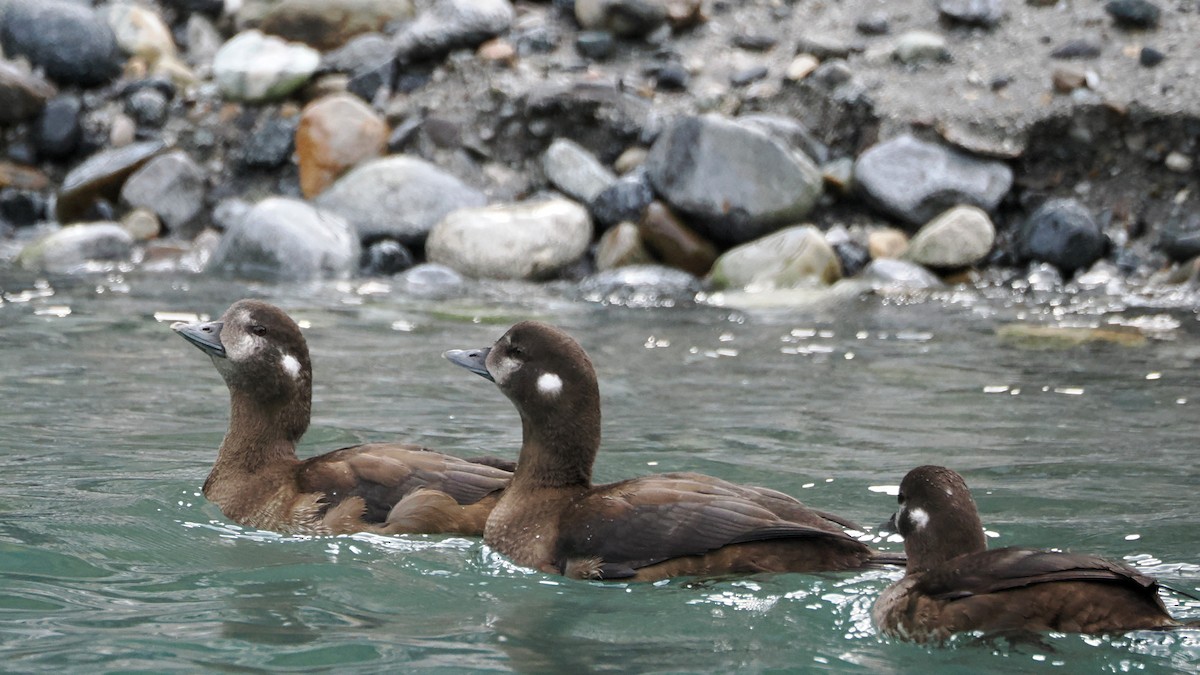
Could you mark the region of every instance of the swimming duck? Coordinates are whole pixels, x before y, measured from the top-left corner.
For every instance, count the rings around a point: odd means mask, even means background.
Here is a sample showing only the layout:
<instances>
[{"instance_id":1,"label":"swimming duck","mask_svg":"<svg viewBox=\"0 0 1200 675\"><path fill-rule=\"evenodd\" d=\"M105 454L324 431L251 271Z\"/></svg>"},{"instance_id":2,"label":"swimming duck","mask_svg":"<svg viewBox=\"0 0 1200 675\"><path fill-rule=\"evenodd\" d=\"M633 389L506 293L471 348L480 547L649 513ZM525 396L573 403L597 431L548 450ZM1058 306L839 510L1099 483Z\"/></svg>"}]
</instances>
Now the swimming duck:
<instances>
[{"instance_id":1,"label":"swimming duck","mask_svg":"<svg viewBox=\"0 0 1200 675\"><path fill-rule=\"evenodd\" d=\"M294 448L310 424L312 373L308 347L298 325L280 308L254 299L235 302L217 322L173 323L172 330L210 356L230 391L230 422L214 466L203 486L203 494L229 518L242 525L287 533L330 534L357 532L482 534L485 520L512 476L502 460L464 460L407 444L375 443L347 447L304 460L298 459Z\"/></svg>"},{"instance_id":2,"label":"swimming duck","mask_svg":"<svg viewBox=\"0 0 1200 675\"><path fill-rule=\"evenodd\" d=\"M446 359L496 383L521 414L523 440L513 479L486 523L484 542L522 566L575 578L650 581L679 576L766 572L809 572L858 568L876 562L896 562L896 556L880 554L843 531L849 521L813 510L781 492L737 484L693 472L650 475L604 485L591 484L592 469L601 441L600 399L596 375L588 355L570 335L550 325L528 320L513 326L490 348L446 351Z\"/></svg>"},{"instance_id":3,"label":"swimming duck","mask_svg":"<svg viewBox=\"0 0 1200 675\"><path fill-rule=\"evenodd\" d=\"M976 505L961 475L941 466L920 466L909 472L901 483L893 526L904 538L907 560L906 575L881 593L873 608L873 619L885 635L920 642L942 642L955 633L970 631L999 632L1025 631L1036 632L1108 633L1181 626L1170 616L1158 594L1159 584L1151 577L1122 564L1091 555L1013 547L988 550Z\"/></svg>"}]
</instances>

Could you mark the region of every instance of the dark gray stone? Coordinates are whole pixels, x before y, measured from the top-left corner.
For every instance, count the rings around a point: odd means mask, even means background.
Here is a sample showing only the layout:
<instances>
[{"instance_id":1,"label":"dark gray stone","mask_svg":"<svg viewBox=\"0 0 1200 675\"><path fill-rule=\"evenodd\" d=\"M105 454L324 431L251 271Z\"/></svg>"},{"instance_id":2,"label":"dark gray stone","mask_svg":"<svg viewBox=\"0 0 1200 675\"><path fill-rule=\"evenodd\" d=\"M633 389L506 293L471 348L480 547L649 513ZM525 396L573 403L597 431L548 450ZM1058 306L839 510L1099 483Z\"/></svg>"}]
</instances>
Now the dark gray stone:
<instances>
[{"instance_id":1,"label":"dark gray stone","mask_svg":"<svg viewBox=\"0 0 1200 675\"><path fill-rule=\"evenodd\" d=\"M113 33L104 19L91 8L60 0L9 0L0 20L0 40L7 56L24 56L37 66L41 67L50 78L60 83L89 87L108 83L120 73L124 59L119 50Z\"/></svg>"},{"instance_id":2,"label":"dark gray stone","mask_svg":"<svg viewBox=\"0 0 1200 675\"><path fill-rule=\"evenodd\" d=\"M1004 18L1004 6L1002 0L938 0L937 5L939 13L943 18L952 22L973 26L992 27L996 25Z\"/></svg>"},{"instance_id":3,"label":"dark gray stone","mask_svg":"<svg viewBox=\"0 0 1200 675\"><path fill-rule=\"evenodd\" d=\"M304 280L347 277L357 270L360 256L360 244L351 227L340 217L317 209L305 202L287 198L273 197L260 202L226 232L205 269L210 272L258 280Z\"/></svg>"},{"instance_id":4,"label":"dark gray stone","mask_svg":"<svg viewBox=\"0 0 1200 675\"><path fill-rule=\"evenodd\" d=\"M1099 44L1087 39L1076 39L1067 42L1054 49L1050 54L1052 58L1061 59L1091 59L1099 57L1101 53L1101 48Z\"/></svg>"},{"instance_id":5,"label":"dark gray stone","mask_svg":"<svg viewBox=\"0 0 1200 675\"><path fill-rule=\"evenodd\" d=\"M396 60L401 63L433 59L459 48L473 48L507 30L513 21L514 11L508 0L436 0L433 6L419 15L417 19L406 26L395 38Z\"/></svg>"},{"instance_id":6,"label":"dark gray stone","mask_svg":"<svg viewBox=\"0 0 1200 675\"><path fill-rule=\"evenodd\" d=\"M166 123L169 107L169 100L159 89L152 87L142 87L132 92L126 99L126 112L141 126L158 129Z\"/></svg>"},{"instance_id":7,"label":"dark gray stone","mask_svg":"<svg viewBox=\"0 0 1200 675\"><path fill-rule=\"evenodd\" d=\"M681 64L674 61L670 61L657 68L654 73L656 88L663 91L686 91L690 80L690 75L685 67Z\"/></svg>"},{"instance_id":8,"label":"dark gray stone","mask_svg":"<svg viewBox=\"0 0 1200 675\"><path fill-rule=\"evenodd\" d=\"M1012 186L1012 170L1003 162L978 158L938 144L925 142L908 134L874 145L856 160L854 181L869 202L881 210L911 225L922 225L949 208L961 204L969 204L992 212Z\"/></svg>"},{"instance_id":9,"label":"dark gray stone","mask_svg":"<svg viewBox=\"0 0 1200 675\"><path fill-rule=\"evenodd\" d=\"M1167 57L1164 53L1152 47L1146 46L1141 49L1139 55L1139 64L1145 67L1154 67L1160 64Z\"/></svg>"},{"instance_id":10,"label":"dark gray stone","mask_svg":"<svg viewBox=\"0 0 1200 675\"><path fill-rule=\"evenodd\" d=\"M860 34L874 36L885 35L890 32L890 27L889 18L887 14L880 12L876 12L860 18L856 23L856 29Z\"/></svg>"},{"instance_id":11,"label":"dark gray stone","mask_svg":"<svg viewBox=\"0 0 1200 675\"><path fill-rule=\"evenodd\" d=\"M600 192L589 204L589 209L596 222L605 228L624 222L638 222L646 208L653 201L655 196L644 171L639 170L622 177Z\"/></svg>"},{"instance_id":12,"label":"dark gray stone","mask_svg":"<svg viewBox=\"0 0 1200 675\"><path fill-rule=\"evenodd\" d=\"M1105 4L1105 9L1114 20L1117 25L1127 28L1147 29L1157 27L1162 12L1157 5L1147 0L1111 0Z\"/></svg>"},{"instance_id":13,"label":"dark gray stone","mask_svg":"<svg viewBox=\"0 0 1200 675\"><path fill-rule=\"evenodd\" d=\"M16 227L22 227L34 225L45 218L46 212L46 201L39 193L10 188L4 188L0 193L0 222Z\"/></svg>"},{"instance_id":14,"label":"dark gray stone","mask_svg":"<svg viewBox=\"0 0 1200 675\"><path fill-rule=\"evenodd\" d=\"M162 0L162 4L166 6L172 7L184 13L200 13L215 17L220 15L224 11L225 5L225 0Z\"/></svg>"},{"instance_id":15,"label":"dark gray stone","mask_svg":"<svg viewBox=\"0 0 1200 675\"><path fill-rule=\"evenodd\" d=\"M283 117L273 115L261 122L244 140L236 156L239 164L244 167L254 169L273 169L288 163L294 151L295 136L299 123L299 116Z\"/></svg>"},{"instance_id":16,"label":"dark gray stone","mask_svg":"<svg viewBox=\"0 0 1200 675\"><path fill-rule=\"evenodd\" d=\"M0 126L12 125L35 117L42 111L49 98L55 94L55 88L43 79L22 69L11 63L0 61Z\"/></svg>"},{"instance_id":17,"label":"dark gray stone","mask_svg":"<svg viewBox=\"0 0 1200 675\"><path fill-rule=\"evenodd\" d=\"M616 47L616 41L613 35L606 31L582 31L576 36L575 47L577 52L586 58L594 60L603 60L612 55Z\"/></svg>"},{"instance_id":18,"label":"dark gray stone","mask_svg":"<svg viewBox=\"0 0 1200 675\"><path fill-rule=\"evenodd\" d=\"M52 98L46 105L34 128L34 139L39 156L49 159L61 159L71 156L79 148L82 132L81 123L82 101L78 96L67 94Z\"/></svg>"},{"instance_id":19,"label":"dark gray stone","mask_svg":"<svg viewBox=\"0 0 1200 675\"><path fill-rule=\"evenodd\" d=\"M391 276L407 270L413 266L414 260L411 252L399 242L391 239L384 239L372 243L364 250L360 264L362 276Z\"/></svg>"},{"instance_id":20,"label":"dark gray stone","mask_svg":"<svg viewBox=\"0 0 1200 675\"><path fill-rule=\"evenodd\" d=\"M1016 250L1021 259L1049 263L1061 271L1064 277L1069 278L1075 271L1088 267L1103 256L1109 242L1085 206L1073 199L1053 199L1046 202L1031 215L1019 231Z\"/></svg>"},{"instance_id":21,"label":"dark gray stone","mask_svg":"<svg viewBox=\"0 0 1200 675\"><path fill-rule=\"evenodd\" d=\"M754 82L765 78L769 72L767 67L761 65L751 67L737 72L732 75L730 79L732 85L736 87L745 86Z\"/></svg>"}]
</instances>

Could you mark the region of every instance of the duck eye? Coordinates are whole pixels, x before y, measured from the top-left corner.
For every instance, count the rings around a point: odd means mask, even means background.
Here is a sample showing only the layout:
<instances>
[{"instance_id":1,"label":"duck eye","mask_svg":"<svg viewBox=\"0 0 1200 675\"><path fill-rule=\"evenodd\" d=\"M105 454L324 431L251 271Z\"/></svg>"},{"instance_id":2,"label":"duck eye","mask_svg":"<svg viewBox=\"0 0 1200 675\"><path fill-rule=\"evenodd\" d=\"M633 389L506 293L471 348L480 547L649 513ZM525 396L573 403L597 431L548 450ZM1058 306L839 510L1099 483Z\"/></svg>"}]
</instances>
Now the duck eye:
<instances>
[{"instance_id":1,"label":"duck eye","mask_svg":"<svg viewBox=\"0 0 1200 675\"><path fill-rule=\"evenodd\" d=\"M897 497L898 504L903 505L905 502L906 498L904 494L900 493Z\"/></svg>"},{"instance_id":2,"label":"duck eye","mask_svg":"<svg viewBox=\"0 0 1200 675\"><path fill-rule=\"evenodd\" d=\"M524 356L525 352L524 349L519 346L515 345L511 345L509 349L509 354L515 356Z\"/></svg>"},{"instance_id":3,"label":"duck eye","mask_svg":"<svg viewBox=\"0 0 1200 675\"><path fill-rule=\"evenodd\" d=\"M267 330L265 327L259 324L254 324L249 327L250 332L258 336L262 336L266 334Z\"/></svg>"}]
</instances>

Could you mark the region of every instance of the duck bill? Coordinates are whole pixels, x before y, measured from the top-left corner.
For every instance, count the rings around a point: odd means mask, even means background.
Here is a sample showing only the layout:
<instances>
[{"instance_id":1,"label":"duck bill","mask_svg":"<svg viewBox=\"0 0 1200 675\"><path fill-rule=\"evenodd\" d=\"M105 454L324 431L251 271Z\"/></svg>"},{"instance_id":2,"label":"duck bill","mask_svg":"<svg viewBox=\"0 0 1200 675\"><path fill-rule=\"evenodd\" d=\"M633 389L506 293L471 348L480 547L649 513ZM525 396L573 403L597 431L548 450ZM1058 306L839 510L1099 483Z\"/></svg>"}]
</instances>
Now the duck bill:
<instances>
[{"instance_id":1,"label":"duck bill","mask_svg":"<svg viewBox=\"0 0 1200 675\"><path fill-rule=\"evenodd\" d=\"M487 357L490 352L490 348L468 350L449 350L443 353L443 357L449 361L489 380L495 382L494 378L487 369L486 362Z\"/></svg>"},{"instance_id":2,"label":"duck bill","mask_svg":"<svg viewBox=\"0 0 1200 675\"><path fill-rule=\"evenodd\" d=\"M171 329L192 344L211 356L225 358L227 351L219 339L224 322L214 321L212 322L196 322L192 323L178 322L172 324Z\"/></svg>"}]
</instances>

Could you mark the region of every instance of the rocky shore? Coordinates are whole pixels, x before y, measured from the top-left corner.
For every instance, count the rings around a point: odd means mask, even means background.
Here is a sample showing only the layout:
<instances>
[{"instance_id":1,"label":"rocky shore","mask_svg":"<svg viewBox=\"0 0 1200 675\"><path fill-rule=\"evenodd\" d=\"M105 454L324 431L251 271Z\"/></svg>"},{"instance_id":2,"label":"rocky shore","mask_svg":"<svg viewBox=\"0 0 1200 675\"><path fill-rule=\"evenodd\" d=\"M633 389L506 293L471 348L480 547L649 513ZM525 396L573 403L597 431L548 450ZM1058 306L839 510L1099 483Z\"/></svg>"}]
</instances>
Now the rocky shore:
<instances>
[{"instance_id":1,"label":"rocky shore","mask_svg":"<svg viewBox=\"0 0 1200 675\"><path fill-rule=\"evenodd\" d=\"M822 288L850 279L867 288L927 289L947 283L1067 283L1080 275L1164 284L1200 282L1200 4L1194 0L915 0L854 2L766 0L158 0L0 0L0 128L0 265L59 275L134 268L160 274L219 274L265 281L395 275L412 288L453 288L465 279L568 280L593 300L621 302L633 293L684 299L720 291L758 291L787 304L794 289Z\"/></svg>"}]
</instances>

